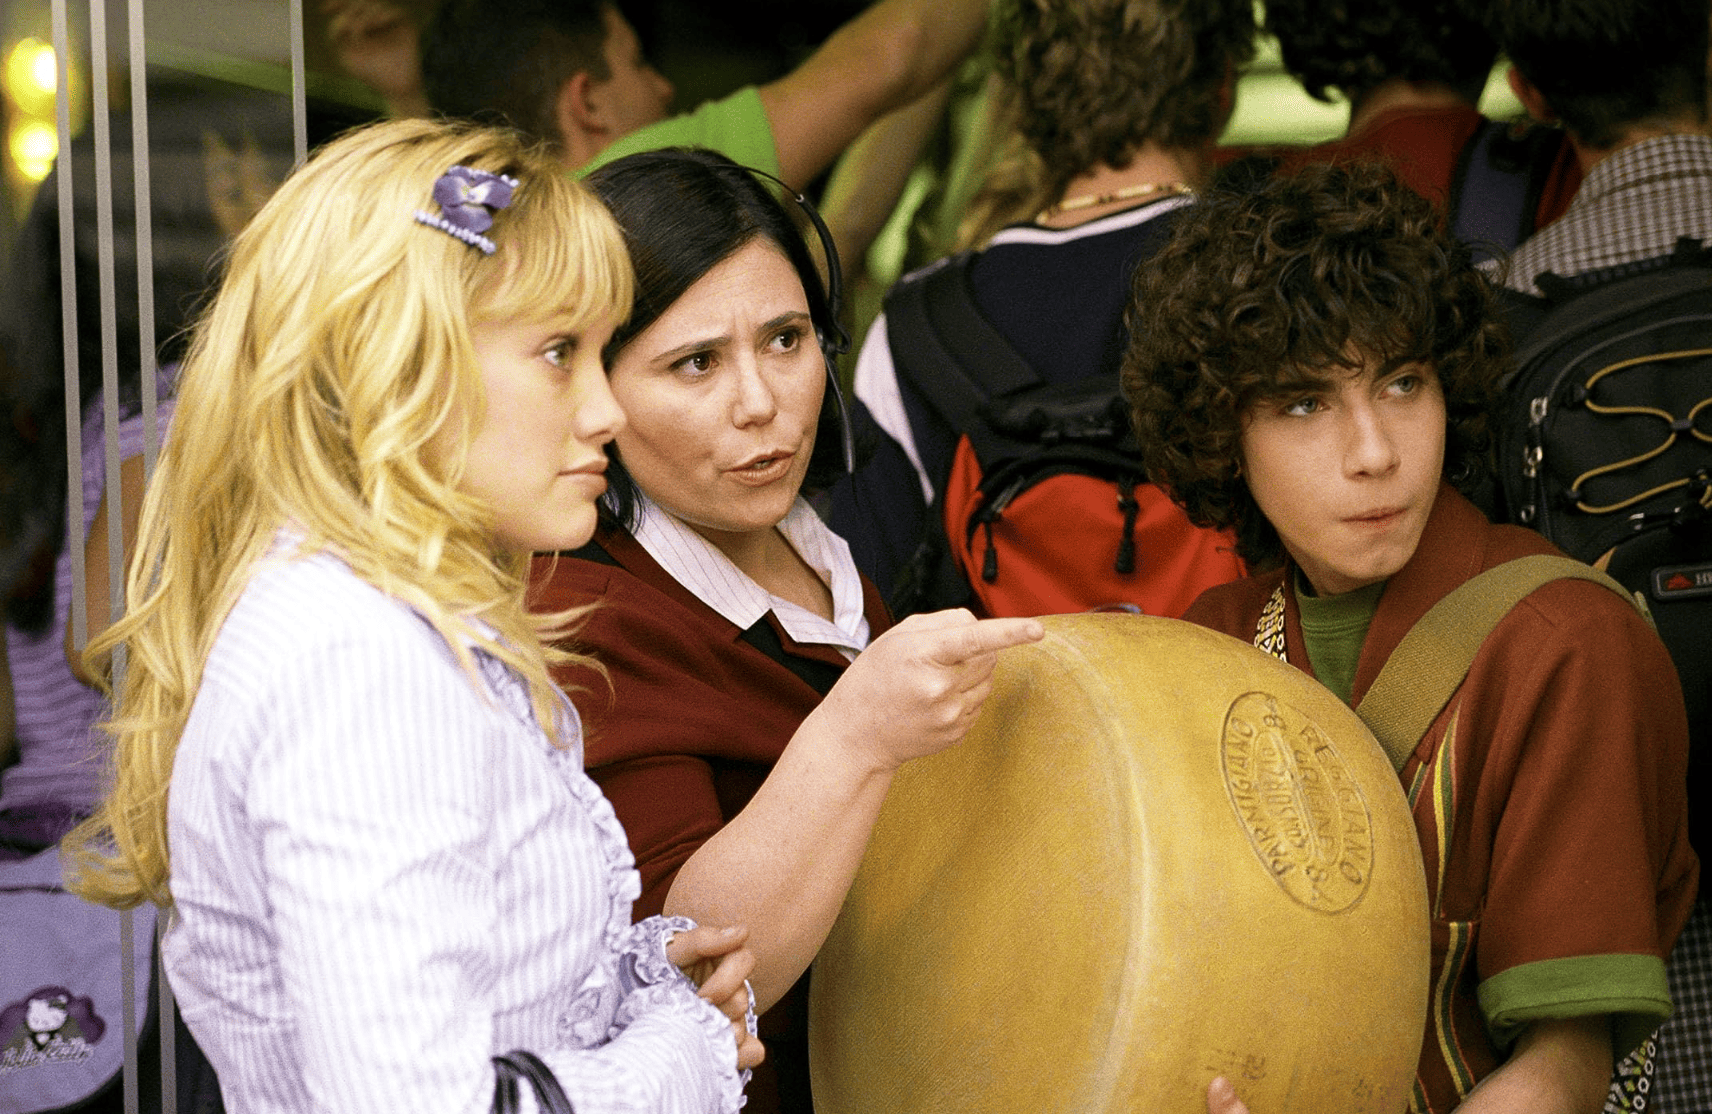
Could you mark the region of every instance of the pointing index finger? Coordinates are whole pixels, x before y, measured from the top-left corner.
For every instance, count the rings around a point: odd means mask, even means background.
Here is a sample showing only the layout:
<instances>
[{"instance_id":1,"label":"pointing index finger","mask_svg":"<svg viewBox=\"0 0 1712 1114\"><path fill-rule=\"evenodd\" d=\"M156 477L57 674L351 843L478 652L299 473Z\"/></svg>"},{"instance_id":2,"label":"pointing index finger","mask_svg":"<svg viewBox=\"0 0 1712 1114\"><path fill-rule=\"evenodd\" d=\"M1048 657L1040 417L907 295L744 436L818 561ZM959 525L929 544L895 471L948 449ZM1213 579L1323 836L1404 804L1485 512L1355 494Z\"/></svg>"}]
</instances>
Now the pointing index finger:
<instances>
[{"instance_id":1,"label":"pointing index finger","mask_svg":"<svg viewBox=\"0 0 1712 1114\"><path fill-rule=\"evenodd\" d=\"M979 655L991 653L1013 646L1038 641L1044 637L1044 626L1035 618L999 618L980 620L945 630L930 654L931 659L940 665L955 666Z\"/></svg>"}]
</instances>

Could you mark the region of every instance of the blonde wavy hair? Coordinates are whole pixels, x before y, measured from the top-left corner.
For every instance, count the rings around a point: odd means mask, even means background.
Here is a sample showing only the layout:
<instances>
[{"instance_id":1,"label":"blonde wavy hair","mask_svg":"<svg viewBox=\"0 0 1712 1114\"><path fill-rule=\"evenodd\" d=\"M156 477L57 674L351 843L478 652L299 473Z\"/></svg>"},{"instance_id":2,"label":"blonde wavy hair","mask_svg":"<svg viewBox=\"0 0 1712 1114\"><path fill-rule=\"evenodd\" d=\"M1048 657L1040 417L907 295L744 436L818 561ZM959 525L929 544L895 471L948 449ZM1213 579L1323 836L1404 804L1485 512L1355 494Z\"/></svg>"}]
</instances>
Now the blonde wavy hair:
<instances>
[{"instance_id":1,"label":"blonde wavy hair","mask_svg":"<svg viewBox=\"0 0 1712 1114\"><path fill-rule=\"evenodd\" d=\"M529 555L501 551L487 506L459 491L468 446L484 412L481 379L469 331L473 323L564 314L579 322L622 319L632 299L632 278L620 231L601 203L516 132L405 119L360 129L333 142L287 180L234 241L218 295L198 324L180 378L176 416L143 504L136 553L128 571L128 613L86 651L93 660L122 644L127 660L108 732L116 739L114 787L95 814L65 839L74 890L105 905L170 904L166 801L175 752L217 631L283 527L301 535L298 552L335 551L359 577L422 613L458 653L478 686L469 642L502 659L526 678L538 719L557 743L556 691L547 667L573 656L547 647L581 612L531 615L524 602ZM510 174L522 182L487 234L498 248L491 256L413 218L416 210L433 210L432 186L454 164Z\"/></svg>"}]
</instances>

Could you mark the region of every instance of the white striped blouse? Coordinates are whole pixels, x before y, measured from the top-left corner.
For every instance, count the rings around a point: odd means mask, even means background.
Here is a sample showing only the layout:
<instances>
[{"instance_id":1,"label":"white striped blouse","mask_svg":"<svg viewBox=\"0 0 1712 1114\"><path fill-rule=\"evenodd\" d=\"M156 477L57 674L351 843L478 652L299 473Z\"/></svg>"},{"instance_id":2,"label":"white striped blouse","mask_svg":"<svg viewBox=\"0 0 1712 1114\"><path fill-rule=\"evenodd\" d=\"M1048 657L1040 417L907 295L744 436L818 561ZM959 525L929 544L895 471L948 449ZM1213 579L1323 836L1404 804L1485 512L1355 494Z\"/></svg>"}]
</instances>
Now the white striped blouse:
<instances>
[{"instance_id":1,"label":"white striped blouse","mask_svg":"<svg viewBox=\"0 0 1712 1114\"><path fill-rule=\"evenodd\" d=\"M186 1021L211 1060L232 1113L319 1111L486 1112L494 1094L489 1056L523 1047L545 1058L579 1112L734 1112L743 1102L730 1026L663 957L664 921L628 922L639 879L612 809L582 770L580 724L566 703L568 747L555 750L532 716L523 682L493 657L477 653L484 684L478 688L424 618L358 578L330 554L263 562L218 634L176 755L168 810L174 908L162 952Z\"/></svg>"}]
</instances>

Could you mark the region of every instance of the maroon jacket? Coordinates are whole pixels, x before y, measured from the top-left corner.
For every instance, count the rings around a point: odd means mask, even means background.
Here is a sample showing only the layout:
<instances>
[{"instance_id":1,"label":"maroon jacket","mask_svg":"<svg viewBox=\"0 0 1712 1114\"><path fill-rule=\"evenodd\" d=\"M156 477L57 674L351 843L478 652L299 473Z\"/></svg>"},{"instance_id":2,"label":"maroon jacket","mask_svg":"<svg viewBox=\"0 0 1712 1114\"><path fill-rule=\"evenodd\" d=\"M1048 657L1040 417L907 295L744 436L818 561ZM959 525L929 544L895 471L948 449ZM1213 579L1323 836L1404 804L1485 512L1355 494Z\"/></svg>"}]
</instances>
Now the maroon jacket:
<instances>
[{"instance_id":1,"label":"maroon jacket","mask_svg":"<svg viewBox=\"0 0 1712 1114\"><path fill-rule=\"evenodd\" d=\"M1399 107L1380 113L1355 134L1310 147L1289 148L1284 150L1278 172L1288 174L1312 164L1378 159L1388 164L1405 184L1446 211L1464 148L1477 132L1484 119L1472 105L1446 107ZM1562 215L1581 184L1582 172L1567 138L1560 144L1537 201L1532 227L1541 229Z\"/></svg>"},{"instance_id":2,"label":"maroon jacket","mask_svg":"<svg viewBox=\"0 0 1712 1114\"><path fill-rule=\"evenodd\" d=\"M575 639L577 649L590 653L606 667L606 679L585 668L561 668L555 677L574 700L585 724L585 766L604 792L625 830L643 883L632 914L637 920L659 913L676 873L693 853L748 803L800 724L849 664L835 648L794 643L771 613L746 632L723 618L668 574L629 533L603 525L592 544L572 555L535 557L531 580L531 606L538 610L559 610L598 602ZM806 976L761 1021L769 1056L748 1088L750 1112L806 1109ZM877 590L864 578L864 611L874 638L892 624Z\"/></svg>"}]
</instances>

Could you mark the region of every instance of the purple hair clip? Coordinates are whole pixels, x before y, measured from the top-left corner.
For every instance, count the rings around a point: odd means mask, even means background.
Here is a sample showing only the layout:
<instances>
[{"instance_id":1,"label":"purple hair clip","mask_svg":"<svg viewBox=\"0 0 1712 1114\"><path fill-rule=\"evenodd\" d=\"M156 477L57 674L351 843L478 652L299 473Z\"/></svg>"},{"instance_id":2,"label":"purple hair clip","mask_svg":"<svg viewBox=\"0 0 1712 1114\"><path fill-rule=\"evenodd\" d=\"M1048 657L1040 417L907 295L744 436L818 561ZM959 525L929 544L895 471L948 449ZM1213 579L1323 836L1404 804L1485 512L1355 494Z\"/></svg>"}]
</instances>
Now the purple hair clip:
<instances>
[{"instance_id":1,"label":"purple hair clip","mask_svg":"<svg viewBox=\"0 0 1712 1114\"><path fill-rule=\"evenodd\" d=\"M519 183L516 178L459 165L452 167L435 182L433 196L443 212L437 216L418 209L414 215L417 222L437 228L491 255L497 250L492 240L482 234L493 225L493 213L508 206Z\"/></svg>"}]
</instances>

